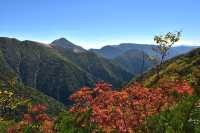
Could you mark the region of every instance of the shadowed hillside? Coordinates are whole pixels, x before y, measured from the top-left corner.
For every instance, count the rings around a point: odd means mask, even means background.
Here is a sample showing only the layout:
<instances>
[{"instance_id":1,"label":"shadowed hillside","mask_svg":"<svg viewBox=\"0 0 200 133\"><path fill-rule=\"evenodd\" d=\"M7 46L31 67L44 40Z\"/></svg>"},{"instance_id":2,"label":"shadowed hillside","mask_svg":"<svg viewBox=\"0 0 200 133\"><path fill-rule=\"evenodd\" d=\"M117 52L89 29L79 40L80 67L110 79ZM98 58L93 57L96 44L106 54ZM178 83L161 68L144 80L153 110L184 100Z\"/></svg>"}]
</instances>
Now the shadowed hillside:
<instances>
[{"instance_id":1,"label":"shadowed hillside","mask_svg":"<svg viewBox=\"0 0 200 133\"><path fill-rule=\"evenodd\" d=\"M35 42L29 41L20 41L15 39L5 38L0 38L0 59L1 63L0 67L1 73L12 73L16 75L17 79L27 86L35 88L49 96L53 97L59 101L66 103L68 96L77 89L83 86L92 86L96 81L103 80L112 83L118 87L130 79L133 76L120 68L115 66L107 61L105 61L94 54L86 53L86 54L69 51L69 57L59 52L55 49L47 45Z\"/></svg>"}]
</instances>

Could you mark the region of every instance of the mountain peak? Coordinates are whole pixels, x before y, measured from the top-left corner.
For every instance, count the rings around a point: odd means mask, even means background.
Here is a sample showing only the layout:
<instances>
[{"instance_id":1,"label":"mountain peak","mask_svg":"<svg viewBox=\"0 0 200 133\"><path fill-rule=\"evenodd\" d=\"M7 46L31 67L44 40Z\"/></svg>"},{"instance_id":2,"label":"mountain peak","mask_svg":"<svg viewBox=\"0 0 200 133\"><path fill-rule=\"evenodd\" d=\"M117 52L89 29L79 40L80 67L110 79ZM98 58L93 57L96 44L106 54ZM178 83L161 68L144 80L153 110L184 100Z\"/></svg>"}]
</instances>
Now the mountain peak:
<instances>
[{"instance_id":1,"label":"mountain peak","mask_svg":"<svg viewBox=\"0 0 200 133\"><path fill-rule=\"evenodd\" d=\"M65 47L69 46L67 47L72 46L76 45L74 44L66 39L67 38L60 38L55 40L50 44L54 46L55 45L64 45L62 46L67 45Z\"/></svg>"},{"instance_id":2,"label":"mountain peak","mask_svg":"<svg viewBox=\"0 0 200 133\"><path fill-rule=\"evenodd\" d=\"M62 38L57 39L53 41L50 45L53 47L65 49L71 50L76 53L79 53L87 51L83 48L77 45L76 45L73 43L69 41L65 38L62 37Z\"/></svg>"},{"instance_id":3,"label":"mountain peak","mask_svg":"<svg viewBox=\"0 0 200 133\"><path fill-rule=\"evenodd\" d=\"M66 39L67 38L62 37L61 38L54 40L57 41L62 41L71 42Z\"/></svg>"}]
</instances>

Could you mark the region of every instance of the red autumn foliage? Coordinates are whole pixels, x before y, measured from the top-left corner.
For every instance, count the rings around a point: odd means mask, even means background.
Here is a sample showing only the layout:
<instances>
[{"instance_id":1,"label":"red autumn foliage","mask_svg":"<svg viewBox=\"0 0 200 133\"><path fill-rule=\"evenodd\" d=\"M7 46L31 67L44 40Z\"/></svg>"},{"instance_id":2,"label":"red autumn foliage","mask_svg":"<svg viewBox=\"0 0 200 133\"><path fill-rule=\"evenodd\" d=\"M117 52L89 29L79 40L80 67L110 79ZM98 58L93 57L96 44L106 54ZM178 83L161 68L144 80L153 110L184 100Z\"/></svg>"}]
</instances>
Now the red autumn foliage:
<instances>
[{"instance_id":1,"label":"red autumn foliage","mask_svg":"<svg viewBox=\"0 0 200 133\"><path fill-rule=\"evenodd\" d=\"M178 83L177 83L176 87L176 91L180 94L189 94L191 96L193 93L193 91L186 80L182 81L184 82Z\"/></svg>"},{"instance_id":2,"label":"red autumn foliage","mask_svg":"<svg viewBox=\"0 0 200 133\"><path fill-rule=\"evenodd\" d=\"M33 119L31 115L29 114L24 114L23 117L23 121L26 123L31 124L33 121Z\"/></svg>"},{"instance_id":3,"label":"red autumn foliage","mask_svg":"<svg viewBox=\"0 0 200 133\"><path fill-rule=\"evenodd\" d=\"M39 114L36 116L35 117L36 120L39 121L46 121L44 120L49 121L53 120L47 115L47 114L43 113L44 114Z\"/></svg>"},{"instance_id":4,"label":"red autumn foliage","mask_svg":"<svg viewBox=\"0 0 200 133\"><path fill-rule=\"evenodd\" d=\"M158 113L163 110L174 104L177 99L171 93L177 92L181 94L189 93L187 94L192 95L192 89L185 80L184 82L173 84L171 88L170 87L156 88L146 88L141 85L137 83L133 84L130 86L120 91L112 90L111 84L101 83L97 83L93 89L84 87L72 95L70 96L70 100L75 102L74 106L69 111L76 113L85 112L89 109L92 108L92 113L90 117L90 122L95 123L106 132L110 132L115 129L119 130L121 133L125 133L129 132L130 133L134 130L136 130L141 127L143 123L147 117Z\"/></svg>"},{"instance_id":5,"label":"red autumn foliage","mask_svg":"<svg viewBox=\"0 0 200 133\"><path fill-rule=\"evenodd\" d=\"M37 132L39 131L43 133L54 133L53 126L54 128L54 120L48 116L45 112L47 110L47 106L40 104L35 105L31 106L28 113L23 115L23 119L20 122L8 129L8 133L14 133L23 132L24 129L28 126L32 124L37 123L39 124L39 127L35 127L38 129L33 129L32 128L33 132Z\"/></svg>"},{"instance_id":6,"label":"red autumn foliage","mask_svg":"<svg viewBox=\"0 0 200 133\"><path fill-rule=\"evenodd\" d=\"M31 106L30 111L31 112L35 112L35 113L39 112L43 112L47 110L47 106L42 104L38 104Z\"/></svg>"}]
</instances>

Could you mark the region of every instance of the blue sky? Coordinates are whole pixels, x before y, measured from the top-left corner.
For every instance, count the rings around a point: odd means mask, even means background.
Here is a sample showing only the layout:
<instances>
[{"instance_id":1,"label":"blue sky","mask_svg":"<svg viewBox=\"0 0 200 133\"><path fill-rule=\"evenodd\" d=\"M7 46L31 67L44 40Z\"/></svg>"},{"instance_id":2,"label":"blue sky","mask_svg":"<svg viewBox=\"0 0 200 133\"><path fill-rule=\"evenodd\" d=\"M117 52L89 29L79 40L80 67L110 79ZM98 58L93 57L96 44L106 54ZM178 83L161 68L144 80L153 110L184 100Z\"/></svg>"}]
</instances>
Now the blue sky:
<instances>
[{"instance_id":1,"label":"blue sky","mask_svg":"<svg viewBox=\"0 0 200 133\"><path fill-rule=\"evenodd\" d=\"M22 40L26 39L44 42L50 42L60 37L64 37L73 42L86 48L98 48L104 45L112 44L116 44L124 42L147 43L152 43L153 36L160 33L164 33L170 31L183 30L182 43L185 44L200 44L200 0L1 0L0 9L0 36L14 37Z\"/></svg>"}]
</instances>

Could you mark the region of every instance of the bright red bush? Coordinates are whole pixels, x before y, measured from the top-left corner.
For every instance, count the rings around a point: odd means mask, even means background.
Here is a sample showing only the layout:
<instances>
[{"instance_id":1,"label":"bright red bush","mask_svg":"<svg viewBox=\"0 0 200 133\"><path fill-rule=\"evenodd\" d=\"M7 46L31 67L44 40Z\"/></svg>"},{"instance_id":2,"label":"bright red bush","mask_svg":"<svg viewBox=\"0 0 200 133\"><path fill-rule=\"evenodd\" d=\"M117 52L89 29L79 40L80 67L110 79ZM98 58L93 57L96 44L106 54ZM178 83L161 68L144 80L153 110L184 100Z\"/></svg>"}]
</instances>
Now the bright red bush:
<instances>
[{"instance_id":1,"label":"bright red bush","mask_svg":"<svg viewBox=\"0 0 200 133\"><path fill-rule=\"evenodd\" d=\"M92 108L92 113L90 117L90 122L95 123L106 132L109 132L116 129L123 133L127 132L131 132L140 128L147 117L151 115L156 114L174 104L177 98L172 95L176 90L180 94L189 93L187 94L192 95L192 89L185 80L183 83L178 83L174 84L171 88L167 87L159 88L146 88L141 85L136 83L120 91L112 90L112 86L110 84L102 83L97 83L93 89L84 87L69 97L71 100L75 102L74 106L69 110L75 113L86 112L88 109Z\"/></svg>"},{"instance_id":2,"label":"bright red bush","mask_svg":"<svg viewBox=\"0 0 200 133\"><path fill-rule=\"evenodd\" d=\"M193 93L193 89L191 88L186 80L184 80L184 81L180 83L181 82L177 83L176 87L176 91L180 94L189 94L191 96Z\"/></svg>"}]
</instances>

